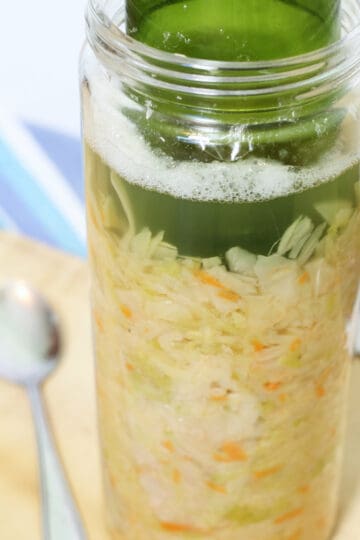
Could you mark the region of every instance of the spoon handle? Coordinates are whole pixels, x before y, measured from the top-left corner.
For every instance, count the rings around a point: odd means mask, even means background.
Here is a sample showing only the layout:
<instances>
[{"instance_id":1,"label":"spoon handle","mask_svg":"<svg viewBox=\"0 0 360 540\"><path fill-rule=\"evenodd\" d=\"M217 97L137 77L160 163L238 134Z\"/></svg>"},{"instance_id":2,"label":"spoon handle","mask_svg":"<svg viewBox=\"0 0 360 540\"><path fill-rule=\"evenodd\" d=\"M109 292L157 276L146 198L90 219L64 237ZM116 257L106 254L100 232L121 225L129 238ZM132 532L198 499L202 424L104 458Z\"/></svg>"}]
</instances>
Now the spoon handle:
<instances>
[{"instance_id":1,"label":"spoon handle","mask_svg":"<svg viewBox=\"0 0 360 540\"><path fill-rule=\"evenodd\" d=\"M31 385L27 387L35 425L38 449L41 482L43 521L43 534L44 540L85 540L85 534L78 511L55 446L44 408L40 387L36 385Z\"/></svg>"}]
</instances>

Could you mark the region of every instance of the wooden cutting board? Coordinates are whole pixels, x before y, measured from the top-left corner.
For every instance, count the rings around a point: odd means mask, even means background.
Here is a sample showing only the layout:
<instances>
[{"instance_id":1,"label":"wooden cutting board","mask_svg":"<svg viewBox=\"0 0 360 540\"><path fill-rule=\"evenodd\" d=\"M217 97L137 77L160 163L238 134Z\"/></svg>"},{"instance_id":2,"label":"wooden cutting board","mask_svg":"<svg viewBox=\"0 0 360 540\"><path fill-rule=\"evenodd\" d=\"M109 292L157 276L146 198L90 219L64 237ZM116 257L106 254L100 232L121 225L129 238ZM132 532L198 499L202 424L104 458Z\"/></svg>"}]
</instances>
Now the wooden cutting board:
<instances>
[{"instance_id":1,"label":"wooden cutting board","mask_svg":"<svg viewBox=\"0 0 360 540\"><path fill-rule=\"evenodd\" d=\"M96 423L93 361L92 362L88 299L88 276L85 262L22 238L0 232L0 286L6 280L20 278L28 280L41 290L50 300L59 313L63 325L65 341L64 361L60 368L46 386L46 396L55 433L63 461L67 470L87 528L90 540L108 540L105 530L102 506L100 470ZM28 403L23 390L0 381L0 540L38 540L41 536L40 510L35 441ZM349 422L339 524L333 540L360 540L360 363L354 365L349 414Z\"/></svg>"}]
</instances>

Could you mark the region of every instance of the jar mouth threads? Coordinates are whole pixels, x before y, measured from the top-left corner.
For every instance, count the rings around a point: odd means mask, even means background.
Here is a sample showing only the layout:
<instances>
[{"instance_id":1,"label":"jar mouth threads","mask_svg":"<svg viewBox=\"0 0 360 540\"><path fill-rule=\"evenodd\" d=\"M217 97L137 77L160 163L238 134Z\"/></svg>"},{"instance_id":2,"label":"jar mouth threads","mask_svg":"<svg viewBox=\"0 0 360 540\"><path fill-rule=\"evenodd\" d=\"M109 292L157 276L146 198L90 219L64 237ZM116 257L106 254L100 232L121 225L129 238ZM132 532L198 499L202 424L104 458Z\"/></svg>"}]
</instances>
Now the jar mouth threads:
<instances>
[{"instance_id":1,"label":"jar mouth threads","mask_svg":"<svg viewBox=\"0 0 360 540\"><path fill-rule=\"evenodd\" d=\"M88 41L103 63L126 79L165 90L201 97L262 97L278 95L296 91L299 99L311 99L329 92L329 86L338 88L355 78L360 72L360 59L357 53L360 46L360 0L350 0L343 2L341 13L342 30L343 36L337 41L326 47L301 55L276 60L258 61L218 61L190 57L157 49L134 39L125 33L125 0L116 3L120 8L114 13L109 12L106 0L89 0L87 15Z\"/></svg>"}]
</instances>

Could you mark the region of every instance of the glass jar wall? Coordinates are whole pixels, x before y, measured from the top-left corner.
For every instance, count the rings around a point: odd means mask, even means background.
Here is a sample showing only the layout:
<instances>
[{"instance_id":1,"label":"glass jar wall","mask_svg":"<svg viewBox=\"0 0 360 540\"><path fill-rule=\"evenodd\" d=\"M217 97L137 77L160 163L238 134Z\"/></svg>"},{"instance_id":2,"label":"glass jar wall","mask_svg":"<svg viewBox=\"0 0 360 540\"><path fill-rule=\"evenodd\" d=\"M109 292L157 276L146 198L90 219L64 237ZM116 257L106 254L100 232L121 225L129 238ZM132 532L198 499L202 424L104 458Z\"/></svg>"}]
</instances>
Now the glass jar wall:
<instances>
[{"instance_id":1,"label":"glass jar wall","mask_svg":"<svg viewBox=\"0 0 360 540\"><path fill-rule=\"evenodd\" d=\"M160 28L161 15L154 6L155 26L146 15L143 26L119 2L90 4L88 16L89 43L83 54L82 86L89 239L99 410L109 522L114 539L213 538L217 540L301 540L328 540L336 514L352 336L348 333L356 299L360 262L359 105L359 32L353 16L357 2L343 2L341 39L335 2L325 14L326 27L315 51L285 48L288 54L304 54L283 59L280 48L269 48L267 56L259 58L259 51L229 59L226 48L213 52L189 33L189 51L196 59L179 55L170 34L164 52L149 46L160 46L151 28ZM125 34L126 16L129 30L137 40ZM186 9L197 9L195 0Z\"/></svg>"}]
</instances>

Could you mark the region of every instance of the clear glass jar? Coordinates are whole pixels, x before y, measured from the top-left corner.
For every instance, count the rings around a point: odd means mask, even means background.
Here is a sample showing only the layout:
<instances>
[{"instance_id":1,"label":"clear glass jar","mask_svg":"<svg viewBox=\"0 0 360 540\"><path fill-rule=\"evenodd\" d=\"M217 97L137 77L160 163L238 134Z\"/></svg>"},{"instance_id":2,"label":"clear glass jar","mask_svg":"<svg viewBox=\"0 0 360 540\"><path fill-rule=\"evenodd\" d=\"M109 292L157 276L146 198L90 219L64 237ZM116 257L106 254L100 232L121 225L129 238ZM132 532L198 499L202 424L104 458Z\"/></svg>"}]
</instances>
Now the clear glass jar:
<instances>
[{"instance_id":1,"label":"clear glass jar","mask_svg":"<svg viewBox=\"0 0 360 540\"><path fill-rule=\"evenodd\" d=\"M124 32L124 4L99 0L88 5L88 43L83 52L82 85L89 242L100 428L110 529L115 539L213 538L217 540L328 540L336 515L360 260L359 95L360 11L358 1L343 1L341 13L342 37L322 49L285 59L236 62L189 58L140 43Z\"/></svg>"}]
</instances>

